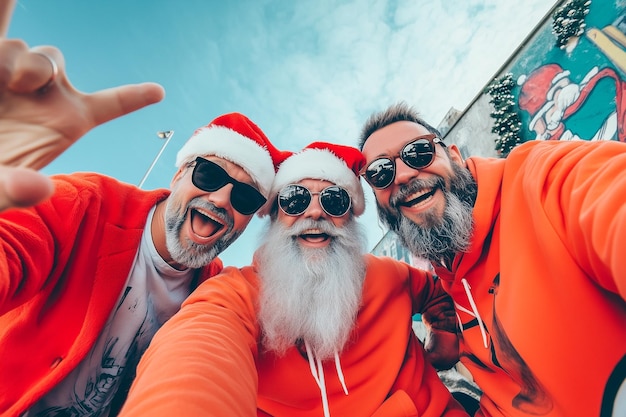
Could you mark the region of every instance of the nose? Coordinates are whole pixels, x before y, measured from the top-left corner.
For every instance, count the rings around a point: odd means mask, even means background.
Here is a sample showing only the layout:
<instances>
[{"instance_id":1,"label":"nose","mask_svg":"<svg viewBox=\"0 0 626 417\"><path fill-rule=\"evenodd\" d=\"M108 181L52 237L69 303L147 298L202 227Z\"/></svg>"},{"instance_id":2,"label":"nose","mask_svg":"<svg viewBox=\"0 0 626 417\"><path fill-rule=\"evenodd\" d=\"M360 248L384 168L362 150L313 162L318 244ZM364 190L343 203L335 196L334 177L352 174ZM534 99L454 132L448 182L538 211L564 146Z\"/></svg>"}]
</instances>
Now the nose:
<instances>
[{"instance_id":1,"label":"nose","mask_svg":"<svg viewBox=\"0 0 626 417\"><path fill-rule=\"evenodd\" d=\"M226 210L230 212L232 208L230 197L233 186L232 184L227 184L219 189L215 191L208 193L208 200L218 207Z\"/></svg>"},{"instance_id":2,"label":"nose","mask_svg":"<svg viewBox=\"0 0 626 417\"><path fill-rule=\"evenodd\" d=\"M305 217L310 218L317 220L326 215L320 204L319 194L313 194L311 200L311 201L305 212L303 214Z\"/></svg>"},{"instance_id":3,"label":"nose","mask_svg":"<svg viewBox=\"0 0 626 417\"><path fill-rule=\"evenodd\" d=\"M396 157L395 162L395 167L396 171L394 181L395 185L400 185L405 184L417 176L418 176L420 171L405 164L403 160L399 157Z\"/></svg>"}]
</instances>

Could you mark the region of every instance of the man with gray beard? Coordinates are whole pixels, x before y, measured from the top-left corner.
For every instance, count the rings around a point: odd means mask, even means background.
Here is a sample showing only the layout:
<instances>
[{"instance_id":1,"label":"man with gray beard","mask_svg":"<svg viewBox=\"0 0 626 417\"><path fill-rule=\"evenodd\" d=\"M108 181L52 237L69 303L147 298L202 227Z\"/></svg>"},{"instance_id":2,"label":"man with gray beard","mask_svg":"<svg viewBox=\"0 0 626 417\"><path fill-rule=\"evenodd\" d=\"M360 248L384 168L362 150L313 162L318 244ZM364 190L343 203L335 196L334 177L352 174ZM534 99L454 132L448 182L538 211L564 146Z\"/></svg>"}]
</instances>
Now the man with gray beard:
<instances>
[{"instance_id":1,"label":"man with gray beard","mask_svg":"<svg viewBox=\"0 0 626 417\"><path fill-rule=\"evenodd\" d=\"M0 159L0 357L0 416L116 416L125 398L140 357L158 328L179 309L182 302L200 282L222 271L222 262L216 257L243 232L258 209L266 203L275 170L283 155L254 123L241 113L224 114L193 133L177 154L176 169L169 189L145 190L98 173L77 173L47 177L35 172L96 125L162 99L162 87L152 84L125 86L90 94L79 93L67 80L62 53L54 47L29 48L24 42L3 38L14 1L0 1L0 61L3 67L0 85Z\"/></svg>"},{"instance_id":2,"label":"man with gray beard","mask_svg":"<svg viewBox=\"0 0 626 417\"><path fill-rule=\"evenodd\" d=\"M417 112L402 102L370 117L364 126L359 143L367 162L361 173L374 191L380 217L414 254L431 260L444 288L453 297L461 330L461 360L483 392L477 416L626 416L626 258L622 252L626 244L626 188L626 143L611 141L531 141L514 148L506 159L472 157L464 160L455 144L445 145L438 131L423 120ZM571 314L572 309L584 309L584 314ZM577 335L583 333L587 342L581 344Z\"/></svg>"},{"instance_id":3,"label":"man with gray beard","mask_svg":"<svg viewBox=\"0 0 626 417\"><path fill-rule=\"evenodd\" d=\"M180 311L159 331L138 367L138 374L121 416L168 416L172 415L253 416L468 416L440 380L429 359L449 366L458 360L457 350L443 352L429 348L428 355L412 330L412 314L422 313L425 321L431 323L432 341L437 344L442 338L456 339L456 324L449 299L431 274L390 258L378 258L364 253L365 234L355 219L365 211L364 195L358 175L364 161L360 152L352 147L316 142L289 157L280 165L270 192L271 203L260 214L270 214L270 224L250 267L226 268L223 273L203 283L185 303Z\"/></svg>"}]
</instances>

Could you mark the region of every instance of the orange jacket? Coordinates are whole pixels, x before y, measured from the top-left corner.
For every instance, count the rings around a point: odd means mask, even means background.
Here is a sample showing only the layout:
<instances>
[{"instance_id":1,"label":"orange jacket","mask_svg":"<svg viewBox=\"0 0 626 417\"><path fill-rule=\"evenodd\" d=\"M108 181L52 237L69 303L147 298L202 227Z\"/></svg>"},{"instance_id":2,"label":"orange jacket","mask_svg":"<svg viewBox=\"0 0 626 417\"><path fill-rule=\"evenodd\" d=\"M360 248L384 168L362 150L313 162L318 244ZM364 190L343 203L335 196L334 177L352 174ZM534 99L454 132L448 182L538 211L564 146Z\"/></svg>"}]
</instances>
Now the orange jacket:
<instances>
[{"instance_id":1,"label":"orange jacket","mask_svg":"<svg viewBox=\"0 0 626 417\"><path fill-rule=\"evenodd\" d=\"M320 389L313 378L307 357L294 346L282 357L258 352L259 330L256 318L256 302L258 294L258 278L253 266L241 269L225 268L223 273L202 284L187 300L180 311L160 329L139 365L137 377L120 416L210 416L323 416ZM367 273L363 293L362 306L349 344L339 356L349 395L344 394L332 360L324 364L325 383L331 416L468 416L455 402L431 365L425 362L424 352L412 329L412 315L448 300L430 274L389 258L377 258L367 254Z\"/></svg>"},{"instance_id":2,"label":"orange jacket","mask_svg":"<svg viewBox=\"0 0 626 417\"><path fill-rule=\"evenodd\" d=\"M149 210L170 193L166 190L144 191L99 174L76 174L53 177L56 192L48 201L32 208L0 212L0 359L0 416L17 416L26 410L60 381L80 362L93 345L120 295L136 255ZM221 270L221 262L217 261L203 272L203 279Z\"/></svg>"},{"instance_id":3,"label":"orange jacket","mask_svg":"<svg viewBox=\"0 0 626 417\"><path fill-rule=\"evenodd\" d=\"M483 391L481 416L522 416L587 417L605 415L626 372L626 253L626 144L617 142L545 142L533 141L519 146L504 160L469 158L467 164L478 184L478 195L474 210L475 229L469 251L456 257L451 272L440 266L437 271L455 302L460 320L463 324L462 359Z\"/></svg>"}]
</instances>

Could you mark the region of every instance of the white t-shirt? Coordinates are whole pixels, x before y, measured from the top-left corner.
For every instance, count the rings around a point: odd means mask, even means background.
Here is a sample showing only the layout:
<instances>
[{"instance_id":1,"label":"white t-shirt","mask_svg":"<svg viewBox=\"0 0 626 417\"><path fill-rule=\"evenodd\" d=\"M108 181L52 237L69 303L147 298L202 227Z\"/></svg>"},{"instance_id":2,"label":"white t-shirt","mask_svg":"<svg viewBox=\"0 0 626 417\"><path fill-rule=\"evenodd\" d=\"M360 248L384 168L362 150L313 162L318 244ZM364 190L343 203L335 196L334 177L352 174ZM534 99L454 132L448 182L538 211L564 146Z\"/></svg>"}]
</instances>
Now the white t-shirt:
<instances>
[{"instance_id":1,"label":"white t-shirt","mask_svg":"<svg viewBox=\"0 0 626 417\"><path fill-rule=\"evenodd\" d=\"M125 286L115 307L94 346L81 363L62 381L29 410L26 417L49 417L62 415L75 417L92 416L108 416L114 398L116 404L123 400L135 374L136 365L154 335L163 323L179 310L183 301L190 293L190 284L195 270L187 269L180 272L165 262L156 251L150 230L154 208L150 212L143 233L140 246ZM121 397L115 398L119 390Z\"/></svg>"}]
</instances>

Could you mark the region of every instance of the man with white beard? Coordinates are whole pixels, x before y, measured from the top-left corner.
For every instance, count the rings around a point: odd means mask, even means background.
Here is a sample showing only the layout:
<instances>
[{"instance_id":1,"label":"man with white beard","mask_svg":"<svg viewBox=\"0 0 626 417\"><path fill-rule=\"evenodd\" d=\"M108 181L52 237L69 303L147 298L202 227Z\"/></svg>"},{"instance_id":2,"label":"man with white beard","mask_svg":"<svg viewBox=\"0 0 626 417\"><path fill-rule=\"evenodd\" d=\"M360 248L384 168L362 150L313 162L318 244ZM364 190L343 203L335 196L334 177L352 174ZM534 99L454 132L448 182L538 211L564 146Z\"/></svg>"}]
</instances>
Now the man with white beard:
<instances>
[{"instance_id":1,"label":"man with white beard","mask_svg":"<svg viewBox=\"0 0 626 417\"><path fill-rule=\"evenodd\" d=\"M288 158L280 166L270 192L273 203L262 210L272 219L252 266L241 268L227 268L219 275L201 285L172 320L165 325L157 335L138 368L138 374L121 416L213 415L218 416L468 416L440 380L412 329L412 314L420 312L433 326L434 341L440 338L456 340L456 326L449 299L440 289L438 280L428 273L392 259L363 255L365 236L356 219L364 210L364 196L358 174L365 160L356 148L317 142ZM448 367L457 361L457 351L430 353Z\"/></svg>"}]
</instances>

